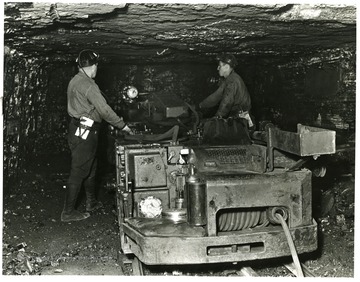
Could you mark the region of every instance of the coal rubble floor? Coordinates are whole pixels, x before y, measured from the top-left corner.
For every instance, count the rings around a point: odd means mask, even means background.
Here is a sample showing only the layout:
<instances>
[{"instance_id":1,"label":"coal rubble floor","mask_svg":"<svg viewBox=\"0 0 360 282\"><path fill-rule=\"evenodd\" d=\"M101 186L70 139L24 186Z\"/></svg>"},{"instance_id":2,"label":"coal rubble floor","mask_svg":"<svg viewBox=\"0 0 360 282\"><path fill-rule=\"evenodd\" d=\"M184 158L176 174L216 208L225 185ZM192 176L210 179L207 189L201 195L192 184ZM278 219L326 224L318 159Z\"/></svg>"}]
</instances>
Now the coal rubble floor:
<instances>
[{"instance_id":1,"label":"coal rubble floor","mask_svg":"<svg viewBox=\"0 0 360 282\"><path fill-rule=\"evenodd\" d=\"M115 196L113 188L113 173L107 173L100 187L99 198L104 204L104 208L91 214L91 218L75 223L64 223L59 220L63 205L66 181L68 176L68 155L63 155L43 160L24 171L18 178L16 182L4 188L3 203L3 245L2 249L3 263L2 275L131 275L131 266L123 271L117 258L117 254L120 246L117 222L115 214ZM331 191L331 196L326 198L325 209L320 207L324 215L315 218L319 226L319 248L316 252L300 257L300 261L306 265L316 277L354 277L354 180L352 176L346 176L338 179ZM145 267L145 275L179 276L240 276L241 264L232 264L199 266L190 268L182 267ZM282 264L293 262L290 257L280 260L272 260L248 263L261 277L289 277L294 276ZM84 197L78 209L85 210Z\"/></svg>"}]
</instances>

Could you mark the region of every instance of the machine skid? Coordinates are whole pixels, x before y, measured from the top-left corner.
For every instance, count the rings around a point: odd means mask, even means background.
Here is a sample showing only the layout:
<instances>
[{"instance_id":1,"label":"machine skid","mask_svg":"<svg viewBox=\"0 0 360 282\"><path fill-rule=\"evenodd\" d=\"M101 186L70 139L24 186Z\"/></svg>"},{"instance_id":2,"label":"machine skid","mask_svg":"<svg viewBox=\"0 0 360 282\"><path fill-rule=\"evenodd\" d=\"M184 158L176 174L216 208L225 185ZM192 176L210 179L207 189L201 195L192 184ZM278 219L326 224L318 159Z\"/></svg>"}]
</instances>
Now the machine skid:
<instances>
[{"instance_id":1,"label":"machine skid","mask_svg":"<svg viewBox=\"0 0 360 282\"><path fill-rule=\"evenodd\" d=\"M280 227L268 228L262 230L258 230L230 232L230 234L221 234L218 236L205 237L195 236L179 237L175 234L171 236L148 236L140 232L141 229L139 221L137 224L130 220L129 222L123 224L123 228L126 234L126 239L129 249L133 253L144 263L150 265L168 265L199 264L227 262L236 262L270 258L287 256L291 256L284 232ZM311 225L290 229L298 253L310 252L317 249L317 225L314 220Z\"/></svg>"}]
</instances>

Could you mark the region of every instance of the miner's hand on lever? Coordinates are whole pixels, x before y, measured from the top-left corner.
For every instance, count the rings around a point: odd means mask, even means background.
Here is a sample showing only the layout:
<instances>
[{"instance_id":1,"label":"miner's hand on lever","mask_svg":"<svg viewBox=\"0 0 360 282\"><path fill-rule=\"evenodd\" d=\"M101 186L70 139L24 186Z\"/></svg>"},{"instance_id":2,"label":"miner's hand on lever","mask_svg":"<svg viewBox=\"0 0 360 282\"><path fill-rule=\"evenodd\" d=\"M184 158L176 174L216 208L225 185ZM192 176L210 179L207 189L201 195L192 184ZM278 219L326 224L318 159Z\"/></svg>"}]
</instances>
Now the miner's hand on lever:
<instances>
[{"instance_id":1,"label":"miner's hand on lever","mask_svg":"<svg viewBox=\"0 0 360 282\"><path fill-rule=\"evenodd\" d=\"M135 134L134 133L128 125L125 125L122 129L122 131L124 131L130 134L131 135Z\"/></svg>"},{"instance_id":2,"label":"miner's hand on lever","mask_svg":"<svg viewBox=\"0 0 360 282\"><path fill-rule=\"evenodd\" d=\"M109 125L109 129L112 131L114 131L118 132L118 130L121 131L123 131L131 135L134 135L134 133L131 128L127 125L124 126L121 130L111 125Z\"/></svg>"}]
</instances>

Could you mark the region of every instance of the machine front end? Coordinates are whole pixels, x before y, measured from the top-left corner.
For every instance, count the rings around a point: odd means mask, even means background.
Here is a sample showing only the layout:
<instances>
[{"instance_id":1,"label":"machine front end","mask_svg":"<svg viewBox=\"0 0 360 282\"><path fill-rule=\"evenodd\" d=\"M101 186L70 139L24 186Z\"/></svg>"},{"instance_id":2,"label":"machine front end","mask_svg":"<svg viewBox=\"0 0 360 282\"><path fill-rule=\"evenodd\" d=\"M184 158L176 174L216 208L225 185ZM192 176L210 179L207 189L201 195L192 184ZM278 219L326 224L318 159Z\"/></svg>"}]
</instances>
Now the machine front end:
<instances>
[{"instance_id":1,"label":"machine front end","mask_svg":"<svg viewBox=\"0 0 360 282\"><path fill-rule=\"evenodd\" d=\"M167 144L131 144L125 145L118 142L116 146L117 194L117 201L122 253L133 254L142 262L149 265L196 264L246 261L287 256L291 255L288 243L278 215L286 222L298 253L312 252L317 249L317 225L312 216L311 180L313 175L309 169L290 170L282 167L268 171L267 166L267 147L258 145L210 146ZM283 163L284 156L274 156L275 163Z\"/></svg>"}]
</instances>

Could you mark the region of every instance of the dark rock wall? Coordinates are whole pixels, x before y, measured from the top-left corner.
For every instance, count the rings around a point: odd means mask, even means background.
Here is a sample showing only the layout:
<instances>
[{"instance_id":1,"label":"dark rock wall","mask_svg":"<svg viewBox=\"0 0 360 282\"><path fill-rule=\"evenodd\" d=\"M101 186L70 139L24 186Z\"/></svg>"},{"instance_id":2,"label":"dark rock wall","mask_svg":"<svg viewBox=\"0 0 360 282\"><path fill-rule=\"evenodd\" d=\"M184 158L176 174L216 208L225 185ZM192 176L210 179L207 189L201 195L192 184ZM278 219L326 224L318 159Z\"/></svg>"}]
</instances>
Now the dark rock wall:
<instances>
[{"instance_id":1,"label":"dark rock wall","mask_svg":"<svg viewBox=\"0 0 360 282\"><path fill-rule=\"evenodd\" d=\"M253 103L253 113L257 121L266 119L272 121L280 127L287 130L296 131L296 124L301 123L335 129L338 133L338 139L344 142L354 141L355 123L355 48L322 51L318 53L288 58L238 58L240 64L236 70L243 78L249 89ZM66 109L66 90L68 82L77 71L74 63L65 62L61 63L37 59L25 59L17 58L9 56L5 57L4 88L4 176L8 178L15 176L28 166L39 155L50 155L68 150L66 139L68 117ZM216 61L207 63L185 63L114 65L100 64L96 81L107 96L111 106L118 112L122 88L128 85L135 85L140 92L163 91L176 94L191 103L198 103L210 93L216 89L218 78Z\"/></svg>"},{"instance_id":2,"label":"dark rock wall","mask_svg":"<svg viewBox=\"0 0 360 282\"><path fill-rule=\"evenodd\" d=\"M42 130L42 124L46 105L48 81L47 69L41 67L39 62L31 59L13 60L9 57L5 57L4 80L4 173L5 177L13 174L17 169L22 167L27 157L32 155L34 146L37 141L39 130Z\"/></svg>"},{"instance_id":3,"label":"dark rock wall","mask_svg":"<svg viewBox=\"0 0 360 282\"><path fill-rule=\"evenodd\" d=\"M256 117L263 119L269 119L285 129L296 131L296 124L301 123L320 126L338 131L340 139L344 136L351 138L355 130L356 66L355 48L342 49L330 50L277 62L275 61L268 64L258 64L255 68L252 79L248 80L252 83L248 88L252 88L253 110Z\"/></svg>"}]
</instances>

